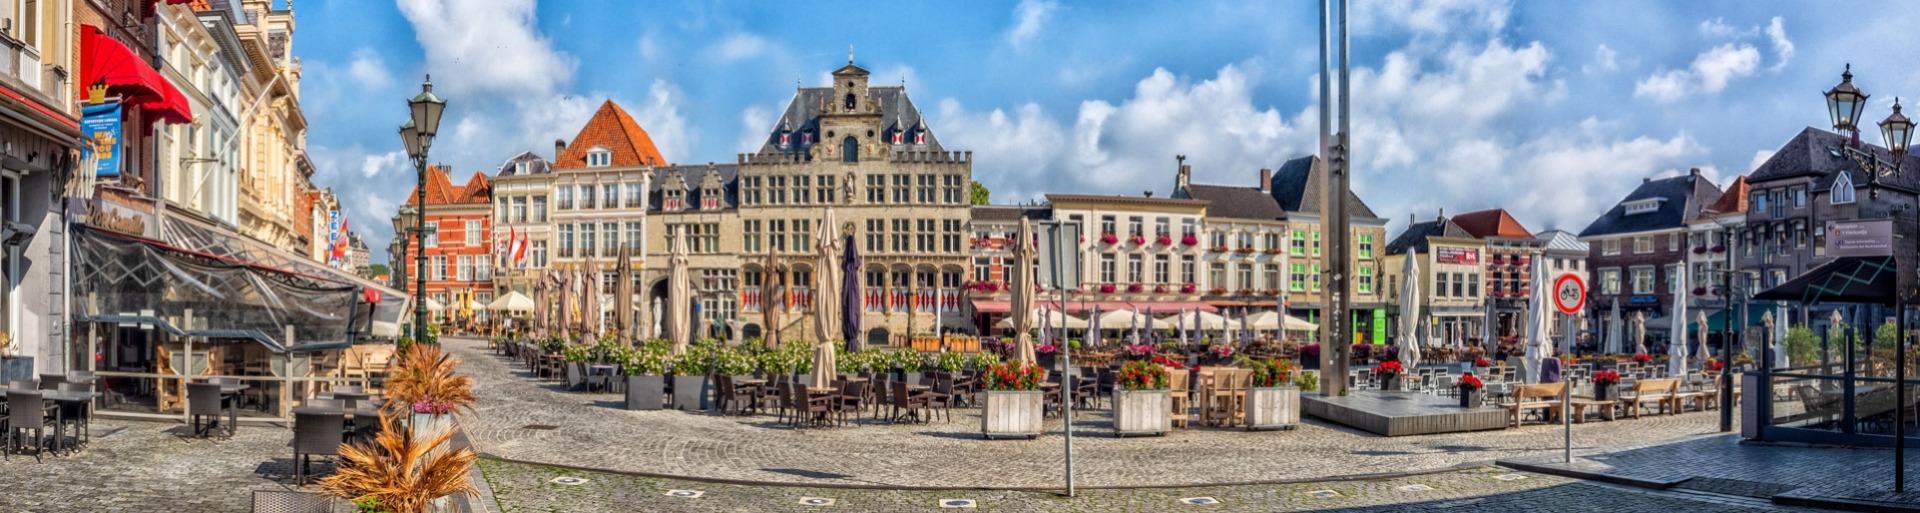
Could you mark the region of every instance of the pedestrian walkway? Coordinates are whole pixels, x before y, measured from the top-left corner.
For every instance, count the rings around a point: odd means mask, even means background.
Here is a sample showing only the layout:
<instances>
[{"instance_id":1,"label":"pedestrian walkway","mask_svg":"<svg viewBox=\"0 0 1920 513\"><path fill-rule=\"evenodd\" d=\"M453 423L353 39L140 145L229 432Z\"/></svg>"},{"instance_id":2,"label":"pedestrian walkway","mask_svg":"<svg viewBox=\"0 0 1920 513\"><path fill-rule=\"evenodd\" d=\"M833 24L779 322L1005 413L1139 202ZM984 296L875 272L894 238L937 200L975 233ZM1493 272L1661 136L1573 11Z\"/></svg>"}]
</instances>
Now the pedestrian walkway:
<instances>
[{"instance_id":1,"label":"pedestrian walkway","mask_svg":"<svg viewBox=\"0 0 1920 513\"><path fill-rule=\"evenodd\" d=\"M1920 511L1920 466L1910 457L1907 462L1908 491L1903 494L1892 493L1892 450L1790 446L1742 443L1737 436L1729 434L1698 437L1654 447L1594 452L1575 457L1572 464L1564 464L1559 455L1502 459L1502 465L1657 489L1687 489L1772 500L1784 504L1815 505L1823 507L1856 507L1885 511Z\"/></svg>"}]
</instances>

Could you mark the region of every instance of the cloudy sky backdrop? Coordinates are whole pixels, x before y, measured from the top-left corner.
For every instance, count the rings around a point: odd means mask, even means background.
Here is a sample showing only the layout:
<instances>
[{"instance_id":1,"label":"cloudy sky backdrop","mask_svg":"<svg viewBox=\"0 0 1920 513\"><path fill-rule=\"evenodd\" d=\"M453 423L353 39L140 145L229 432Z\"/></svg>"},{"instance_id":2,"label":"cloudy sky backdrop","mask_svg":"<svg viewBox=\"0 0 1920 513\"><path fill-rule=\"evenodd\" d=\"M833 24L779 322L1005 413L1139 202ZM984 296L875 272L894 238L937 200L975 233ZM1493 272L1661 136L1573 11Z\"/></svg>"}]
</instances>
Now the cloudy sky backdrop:
<instances>
[{"instance_id":1,"label":"cloudy sky backdrop","mask_svg":"<svg viewBox=\"0 0 1920 513\"><path fill-rule=\"evenodd\" d=\"M432 156L465 177L527 149L550 154L554 139L570 139L602 100L612 98L636 117L671 162L726 162L759 142L798 84L815 87L846 60L849 45L877 84L904 83L947 148L975 152L974 178L989 186L997 203L1031 200L1047 192L1138 194L1149 187L1164 195L1172 183L1175 154L1187 155L1200 182L1253 185L1258 170L1313 151L1317 135L1317 2L1074 2L1043 0L899 3L821 1L801 3L481 0L299 1L295 51L304 61L303 100L313 127L308 139L318 184L335 189L382 262L393 212L415 180L393 131L405 118L404 102L427 72L451 107ZM1884 118L1894 97L1920 95L1920 62L1910 58L1920 12L1900 2L1700 1L1517 2L1498 0L1354 0L1353 73L1357 191L1398 230L1408 216L1507 207L1530 229L1579 229L1641 181L1701 167L1717 184L1749 171L1798 130L1827 124L1821 97L1848 62L1873 100L1866 119Z\"/></svg>"}]
</instances>

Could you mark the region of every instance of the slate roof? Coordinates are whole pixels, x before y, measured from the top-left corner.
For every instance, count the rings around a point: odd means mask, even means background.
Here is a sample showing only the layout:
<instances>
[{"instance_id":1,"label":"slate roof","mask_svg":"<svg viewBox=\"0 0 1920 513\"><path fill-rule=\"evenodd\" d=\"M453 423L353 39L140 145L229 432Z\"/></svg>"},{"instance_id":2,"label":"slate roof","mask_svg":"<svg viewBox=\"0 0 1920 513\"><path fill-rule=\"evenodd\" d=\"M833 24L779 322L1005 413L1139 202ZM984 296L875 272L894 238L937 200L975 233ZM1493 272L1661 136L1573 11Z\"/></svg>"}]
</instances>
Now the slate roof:
<instances>
[{"instance_id":1,"label":"slate roof","mask_svg":"<svg viewBox=\"0 0 1920 513\"><path fill-rule=\"evenodd\" d=\"M451 183L448 168L442 165L429 165L426 174L426 201L428 205L466 203L490 203L491 185L483 172L476 171L465 185L456 186ZM420 190L417 186L408 192L406 204L412 205L417 203Z\"/></svg>"},{"instance_id":2,"label":"slate roof","mask_svg":"<svg viewBox=\"0 0 1920 513\"><path fill-rule=\"evenodd\" d=\"M1325 173L1316 156L1304 156L1289 160L1278 169L1270 181L1272 196L1287 213L1301 212L1317 214L1323 203L1320 188ZM1356 218L1375 218L1379 217L1358 196L1349 191L1347 200L1350 214Z\"/></svg>"},{"instance_id":3,"label":"slate roof","mask_svg":"<svg viewBox=\"0 0 1920 513\"><path fill-rule=\"evenodd\" d=\"M763 153L804 152L812 145L803 143L803 134L810 130L815 144L822 143L837 144L839 141L825 141L820 129L820 107L832 97L834 89L830 87L799 88L780 118L769 128L768 137L758 152ZM904 133L903 144L891 146L896 150L919 151L944 151L938 140L926 125L919 111L906 93L904 86L868 86L867 102L878 102L881 112L882 141L891 141L891 135L896 131ZM779 144L782 131L790 131L790 146L782 149ZM926 132L926 144L913 144L916 133Z\"/></svg>"},{"instance_id":4,"label":"slate roof","mask_svg":"<svg viewBox=\"0 0 1920 513\"><path fill-rule=\"evenodd\" d=\"M1050 208L1044 205L1022 205L1016 206L994 205L977 205L971 207L971 220L978 222L998 222L1015 223L1023 217L1035 220L1042 220L1047 218Z\"/></svg>"},{"instance_id":5,"label":"slate roof","mask_svg":"<svg viewBox=\"0 0 1920 513\"><path fill-rule=\"evenodd\" d=\"M626 112L611 100L607 100L573 139L553 164L554 168L566 169L587 167L586 156L594 147L603 147L611 152L611 167L663 166L666 161L655 146L650 137Z\"/></svg>"},{"instance_id":6,"label":"slate roof","mask_svg":"<svg viewBox=\"0 0 1920 513\"><path fill-rule=\"evenodd\" d=\"M514 176L519 172L517 164L523 162L527 163L527 175L551 173L551 166L548 161L531 151L527 151L513 157L504 162L496 172L496 176Z\"/></svg>"},{"instance_id":7,"label":"slate roof","mask_svg":"<svg viewBox=\"0 0 1920 513\"><path fill-rule=\"evenodd\" d=\"M1485 239L1491 237L1522 239L1531 239L1535 236L1523 226L1504 209L1491 209L1459 214L1452 217L1451 221L1456 224L1476 238Z\"/></svg>"},{"instance_id":8,"label":"slate roof","mask_svg":"<svg viewBox=\"0 0 1920 513\"><path fill-rule=\"evenodd\" d=\"M1543 241L1544 250L1557 251L1576 252L1583 255L1588 253L1589 249L1588 243L1580 241L1575 234L1564 230L1555 229L1537 234L1536 240Z\"/></svg>"},{"instance_id":9,"label":"slate roof","mask_svg":"<svg viewBox=\"0 0 1920 513\"><path fill-rule=\"evenodd\" d=\"M1415 253L1428 252L1429 237L1444 237L1472 239L1474 236L1447 218L1414 223L1410 223L1409 227L1387 244L1387 255L1405 254L1410 250Z\"/></svg>"},{"instance_id":10,"label":"slate roof","mask_svg":"<svg viewBox=\"0 0 1920 513\"><path fill-rule=\"evenodd\" d=\"M1689 174L1675 177L1645 181L1625 198L1595 220L1578 234L1583 239L1612 235L1681 228L1687 220L1695 218L1701 210L1719 199L1721 190L1703 177ZM1630 215L1625 212L1626 203L1655 198L1662 199L1656 211Z\"/></svg>"},{"instance_id":11,"label":"slate roof","mask_svg":"<svg viewBox=\"0 0 1920 513\"><path fill-rule=\"evenodd\" d=\"M654 168L651 178L648 205L650 212L660 212L662 204L662 191L670 173L679 173L687 190L685 196L685 212L696 211L703 200L701 184L709 169L709 164L673 165ZM712 164L711 169L718 174L722 183L722 209L738 209L738 164Z\"/></svg>"},{"instance_id":12,"label":"slate roof","mask_svg":"<svg viewBox=\"0 0 1920 513\"><path fill-rule=\"evenodd\" d=\"M1830 186L1841 172L1847 172L1857 187L1866 187L1869 178L1842 149L1851 143L1848 136L1810 127L1800 132L1751 173L1750 182L1761 183L1788 178L1812 176L1821 187ZM1920 173L1905 172L1881 179L1884 187L1920 192ZM1863 143L1861 149L1875 154L1884 162L1892 162L1891 156L1883 147ZM1901 168L1907 170L1920 169L1920 156L1909 155Z\"/></svg>"},{"instance_id":13,"label":"slate roof","mask_svg":"<svg viewBox=\"0 0 1920 513\"><path fill-rule=\"evenodd\" d=\"M1206 200L1210 202L1206 216L1210 218L1226 218L1270 221L1286 219L1286 212L1272 196L1254 187L1241 187L1191 184L1184 190L1177 190L1173 193L1175 198Z\"/></svg>"}]
</instances>

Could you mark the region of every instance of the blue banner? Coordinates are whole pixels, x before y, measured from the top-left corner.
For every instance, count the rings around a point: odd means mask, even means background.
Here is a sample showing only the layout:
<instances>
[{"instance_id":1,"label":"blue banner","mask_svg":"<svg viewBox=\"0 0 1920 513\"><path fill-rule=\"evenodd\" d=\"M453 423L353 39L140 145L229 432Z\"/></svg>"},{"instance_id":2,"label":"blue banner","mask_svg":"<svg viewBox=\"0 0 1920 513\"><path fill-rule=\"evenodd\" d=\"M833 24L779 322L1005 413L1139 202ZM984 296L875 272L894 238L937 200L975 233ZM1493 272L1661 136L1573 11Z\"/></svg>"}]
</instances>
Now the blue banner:
<instances>
[{"instance_id":1,"label":"blue banner","mask_svg":"<svg viewBox=\"0 0 1920 513\"><path fill-rule=\"evenodd\" d=\"M79 124L85 142L82 146L82 157L97 156L96 176L105 177L120 177L120 144L122 125L120 104L116 102L83 107L83 118Z\"/></svg>"}]
</instances>

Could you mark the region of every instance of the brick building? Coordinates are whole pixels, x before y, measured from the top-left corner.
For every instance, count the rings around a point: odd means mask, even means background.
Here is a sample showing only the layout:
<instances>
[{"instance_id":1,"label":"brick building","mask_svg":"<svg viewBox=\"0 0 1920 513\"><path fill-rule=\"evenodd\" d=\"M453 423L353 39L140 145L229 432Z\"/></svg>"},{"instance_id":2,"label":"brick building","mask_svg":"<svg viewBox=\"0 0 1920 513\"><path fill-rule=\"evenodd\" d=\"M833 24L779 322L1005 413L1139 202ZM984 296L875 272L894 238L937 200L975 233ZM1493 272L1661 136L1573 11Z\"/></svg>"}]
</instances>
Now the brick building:
<instances>
[{"instance_id":1,"label":"brick building","mask_svg":"<svg viewBox=\"0 0 1920 513\"><path fill-rule=\"evenodd\" d=\"M1588 309L1593 320L1605 320L1616 300L1626 318L1636 311L1646 313L1649 319L1667 315L1676 297L1677 273L1686 264L1688 223L1720 198L1722 190L1702 176L1697 168L1685 175L1661 179L1644 179L1640 186L1580 232L1579 239L1589 244L1588 275L1590 286ZM1657 334L1649 328L1649 337Z\"/></svg>"},{"instance_id":2,"label":"brick building","mask_svg":"<svg viewBox=\"0 0 1920 513\"><path fill-rule=\"evenodd\" d=\"M444 308L430 313L435 322L481 320L486 318L484 306L492 301L494 288L492 281L493 241L490 235L492 218L492 187L485 173L476 172L462 185L451 184L446 167L436 165L428 167L426 181L426 223L428 227L424 245L409 246L423 249L428 261L426 297ZM395 265L407 265L410 279L404 285L410 294L418 293L416 279L411 277L416 262L408 261ZM408 193L406 206L418 205L419 188Z\"/></svg>"}]
</instances>

